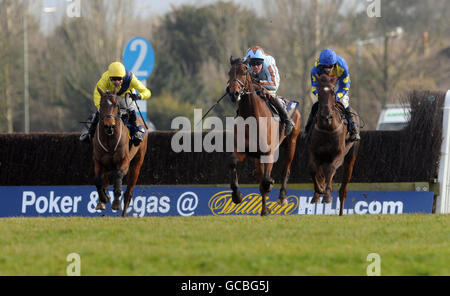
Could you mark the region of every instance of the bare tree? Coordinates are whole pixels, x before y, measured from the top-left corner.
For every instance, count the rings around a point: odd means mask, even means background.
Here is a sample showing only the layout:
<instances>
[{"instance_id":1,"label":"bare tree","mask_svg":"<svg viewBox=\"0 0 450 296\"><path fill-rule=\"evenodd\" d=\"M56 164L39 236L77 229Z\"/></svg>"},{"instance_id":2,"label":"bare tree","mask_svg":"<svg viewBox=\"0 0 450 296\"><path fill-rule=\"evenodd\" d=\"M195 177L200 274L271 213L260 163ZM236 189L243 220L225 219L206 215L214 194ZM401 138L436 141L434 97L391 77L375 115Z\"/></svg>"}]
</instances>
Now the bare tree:
<instances>
[{"instance_id":1,"label":"bare tree","mask_svg":"<svg viewBox=\"0 0 450 296\"><path fill-rule=\"evenodd\" d=\"M288 97L300 99L302 117L306 120L311 105L314 99L311 94L310 74L316 58L321 49L341 44L345 33L341 30L343 19L339 11L345 1L320 1L288 0L272 1L264 0L266 11L266 16L272 24L272 31L267 42L276 60L282 78L279 93Z\"/></svg>"}]
</instances>

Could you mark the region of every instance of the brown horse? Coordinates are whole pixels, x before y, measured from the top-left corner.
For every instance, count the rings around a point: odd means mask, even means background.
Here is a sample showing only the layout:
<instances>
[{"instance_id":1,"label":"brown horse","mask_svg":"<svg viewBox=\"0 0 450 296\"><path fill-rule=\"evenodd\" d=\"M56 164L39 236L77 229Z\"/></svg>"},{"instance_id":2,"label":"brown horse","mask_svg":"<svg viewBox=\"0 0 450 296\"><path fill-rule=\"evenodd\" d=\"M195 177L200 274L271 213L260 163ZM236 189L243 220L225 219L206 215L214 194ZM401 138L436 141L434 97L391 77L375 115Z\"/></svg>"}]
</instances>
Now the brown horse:
<instances>
[{"instance_id":1,"label":"brown horse","mask_svg":"<svg viewBox=\"0 0 450 296\"><path fill-rule=\"evenodd\" d=\"M295 153L297 137L299 136L301 118L300 113L296 109L293 119L295 126L290 135L286 136L282 133L280 138L278 133L280 125L274 118L265 100L258 93L265 95L262 87L255 82L253 82L248 69L248 60L244 61L230 57L230 61L231 67L229 72L228 93L232 100L238 103L238 119L240 118L251 123L251 119L255 119L256 130L251 130L249 125L240 126L234 124L234 150L231 160L231 179L232 199L234 203L239 204L243 199L238 187L237 163L245 160L247 156L253 157L255 162L255 174L260 185L259 187L262 198L262 203L261 216L267 215L270 211L266 206L266 201L267 195L272 189L274 182L271 176L271 173L275 159L274 155L283 141L287 141L284 153L287 153L286 163L284 165L283 180L278 203L282 206L287 204L286 190L290 172L290 167ZM239 134L246 138L240 147Z\"/></svg>"},{"instance_id":2,"label":"brown horse","mask_svg":"<svg viewBox=\"0 0 450 296\"><path fill-rule=\"evenodd\" d=\"M321 193L323 197L322 203L331 203L332 181L337 169L343 164L343 180L339 191L340 209L339 216L343 215L344 205L348 190L348 184L351 178L359 146L359 142L348 142L347 127L344 123L345 116L342 114L343 105L336 101L334 87L337 78L322 74L320 77L316 76L319 85L318 94L319 105L315 120L315 123L311 131L308 143L310 172L314 182L314 196L310 203L319 203ZM359 126L359 119L356 115L356 122Z\"/></svg>"},{"instance_id":3,"label":"brown horse","mask_svg":"<svg viewBox=\"0 0 450 296\"><path fill-rule=\"evenodd\" d=\"M112 94L108 92L104 93L98 87L97 89L101 96L100 107L100 120L96 130L93 142L93 151L95 178L95 184L99 195L99 199L96 210L105 210L110 198L107 193L110 177L113 177L114 193L114 199L111 208L118 211L122 210L120 198L122 193L122 180L124 176L128 174L128 179L126 191L124 195L124 206L122 216L125 217L127 209L131 200L133 189L136 184L144 158L146 153L148 133L147 132L139 146L130 145L128 133L128 129L120 117L120 108L118 102L121 98L115 94ZM138 117L138 124L143 124L142 119Z\"/></svg>"}]
</instances>

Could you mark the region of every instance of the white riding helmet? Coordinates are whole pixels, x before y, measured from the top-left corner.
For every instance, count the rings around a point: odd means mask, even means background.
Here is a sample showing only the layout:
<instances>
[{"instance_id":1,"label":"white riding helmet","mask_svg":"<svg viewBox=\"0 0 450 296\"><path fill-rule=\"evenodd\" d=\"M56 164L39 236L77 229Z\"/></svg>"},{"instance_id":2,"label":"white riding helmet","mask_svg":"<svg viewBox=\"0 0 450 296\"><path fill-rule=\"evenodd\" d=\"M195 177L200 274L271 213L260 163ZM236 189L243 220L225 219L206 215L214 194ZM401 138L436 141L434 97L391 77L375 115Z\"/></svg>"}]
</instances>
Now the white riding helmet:
<instances>
[{"instance_id":1,"label":"white riding helmet","mask_svg":"<svg viewBox=\"0 0 450 296\"><path fill-rule=\"evenodd\" d=\"M266 55L263 49L259 46L253 46L248 49L245 57L244 60L247 60L247 58L250 58L250 60L254 60L256 59L260 60L264 60Z\"/></svg>"}]
</instances>

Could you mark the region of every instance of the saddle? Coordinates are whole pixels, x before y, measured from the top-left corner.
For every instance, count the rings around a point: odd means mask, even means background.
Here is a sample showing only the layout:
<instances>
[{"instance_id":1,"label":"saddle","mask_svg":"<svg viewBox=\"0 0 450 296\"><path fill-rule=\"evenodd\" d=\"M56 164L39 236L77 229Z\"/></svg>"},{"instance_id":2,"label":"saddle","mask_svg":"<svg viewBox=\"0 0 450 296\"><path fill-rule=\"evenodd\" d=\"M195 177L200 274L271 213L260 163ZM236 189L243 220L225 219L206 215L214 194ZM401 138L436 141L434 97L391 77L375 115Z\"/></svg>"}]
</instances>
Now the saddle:
<instances>
[{"instance_id":1,"label":"saddle","mask_svg":"<svg viewBox=\"0 0 450 296\"><path fill-rule=\"evenodd\" d=\"M290 118L293 118L295 112L299 105L299 101L289 100L283 97L281 97L281 99ZM270 101L266 99L265 101L269 108L275 120L279 122L281 121L281 119L276 109Z\"/></svg>"},{"instance_id":2,"label":"saddle","mask_svg":"<svg viewBox=\"0 0 450 296\"><path fill-rule=\"evenodd\" d=\"M267 96L271 95L266 92L267 91L261 91L262 87L258 83L253 85L257 85L260 89L256 91L260 98L264 100L272 114L272 115L277 122L281 122L281 119L277 110L275 106L271 103L269 98ZM293 118L295 112L299 105L299 102L294 100L289 100L283 97L281 97L281 99L288 114L290 118Z\"/></svg>"},{"instance_id":3,"label":"saddle","mask_svg":"<svg viewBox=\"0 0 450 296\"><path fill-rule=\"evenodd\" d=\"M143 126L137 125L135 126L129 122L129 115L127 111L123 112L125 113L121 113L121 119L127 128L128 134L128 138L130 139L129 144L129 148L130 150L133 144L133 140L131 136L132 134L141 133L142 133L142 136L145 135L146 131Z\"/></svg>"}]
</instances>

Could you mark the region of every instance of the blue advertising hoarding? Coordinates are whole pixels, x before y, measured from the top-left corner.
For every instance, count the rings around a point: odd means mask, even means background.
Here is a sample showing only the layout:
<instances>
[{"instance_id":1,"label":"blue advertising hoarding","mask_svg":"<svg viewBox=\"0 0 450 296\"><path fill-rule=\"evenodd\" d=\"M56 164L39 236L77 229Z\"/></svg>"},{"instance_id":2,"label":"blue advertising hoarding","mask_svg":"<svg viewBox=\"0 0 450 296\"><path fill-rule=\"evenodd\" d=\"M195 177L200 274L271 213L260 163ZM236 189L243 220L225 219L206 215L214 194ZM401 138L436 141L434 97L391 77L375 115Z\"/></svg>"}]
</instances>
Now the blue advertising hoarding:
<instances>
[{"instance_id":1,"label":"blue advertising hoarding","mask_svg":"<svg viewBox=\"0 0 450 296\"><path fill-rule=\"evenodd\" d=\"M135 186L133 197L128 210L128 216L140 217L149 216L182 216L235 215L258 215L261 210L261 197L258 188L240 188L243 198L241 203L237 205L231 201L231 190L227 187L196 187L182 186L178 187L164 186ZM106 211L95 211L98 199L98 194L94 186L18 186L16 187L0 187L0 217L79 216L91 217L108 216L119 216L121 212L112 211L108 203ZM391 214L414 213L432 213L433 192L365 191L349 191L345 205L344 214ZM274 189L269 195L267 205L271 210L273 215L334 215L339 213L338 192L332 192L333 200L331 204L309 204L314 191L309 190L288 190L288 204L282 207L277 204L279 190ZM113 199L113 191L108 193Z\"/></svg>"}]
</instances>

